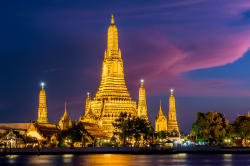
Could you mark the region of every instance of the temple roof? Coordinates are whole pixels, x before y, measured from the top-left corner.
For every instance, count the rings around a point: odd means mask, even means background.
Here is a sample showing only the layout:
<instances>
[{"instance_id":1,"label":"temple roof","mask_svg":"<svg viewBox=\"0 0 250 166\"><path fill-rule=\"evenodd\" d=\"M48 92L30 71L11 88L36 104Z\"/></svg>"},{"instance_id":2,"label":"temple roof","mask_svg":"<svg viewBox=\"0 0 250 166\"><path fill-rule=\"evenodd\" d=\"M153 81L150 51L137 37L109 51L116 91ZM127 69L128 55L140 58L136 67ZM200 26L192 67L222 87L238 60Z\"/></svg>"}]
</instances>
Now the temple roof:
<instances>
[{"instance_id":1,"label":"temple roof","mask_svg":"<svg viewBox=\"0 0 250 166\"><path fill-rule=\"evenodd\" d=\"M71 119L67 112L66 103L65 104L65 108L64 115L62 117L60 121L71 121Z\"/></svg>"},{"instance_id":2,"label":"temple roof","mask_svg":"<svg viewBox=\"0 0 250 166\"><path fill-rule=\"evenodd\" d=\"M82 122L82 124L85 129L92 137L97 138L108 138L107 134L102 131L104 130L101 130L101 129L97 124Z\"/></svg>"},{"instance_id":3,"label":"temple roof","mask_svg":"<svg viewBox=\"0 0 250 166\"><path fill-rule=\"evenodd\" d=\"M35 131L40 134L43 138L49 138L53 135L59 132L59 129L58 129L56 124L44 123L40 123L34 122L36 123L31 123L28 130L28 133L34 131Z\"/></svg>"},{"instance_id":4,"label":"temple roof","mask_svg":"<svg viewBox=\"0 0 250 166\"><path fill-rule=\"evenodd\" d=\"M160 118L161 117L167 118L166 117L162 110L161 101L160 102L160 108L157 115L156 119Z\"/></svg>"}]
</instances>

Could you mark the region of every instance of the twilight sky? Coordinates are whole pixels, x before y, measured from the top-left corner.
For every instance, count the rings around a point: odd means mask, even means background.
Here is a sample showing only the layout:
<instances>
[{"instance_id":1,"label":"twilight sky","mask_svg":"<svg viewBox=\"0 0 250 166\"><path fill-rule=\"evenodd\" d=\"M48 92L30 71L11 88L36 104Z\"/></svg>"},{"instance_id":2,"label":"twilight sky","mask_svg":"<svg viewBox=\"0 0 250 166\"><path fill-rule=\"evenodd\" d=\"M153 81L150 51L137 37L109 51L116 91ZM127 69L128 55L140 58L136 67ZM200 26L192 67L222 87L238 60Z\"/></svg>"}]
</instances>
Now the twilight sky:
<instances>
[{"instance_id":1,"label":"twilight sky","mask_svg":"<svg viewBox=\"0 0 250 166\"><path fill-rule=\"evenodd\" d=\"M168 113L168 103L169 89L174 87L176 100L177 117L181 131L188 132L196 117L196 112L218 111L223 113L232 122L238 114L246 114L250 109L250 2L246 0L163 0L145 1L141 0L135 1L118 1L114 0L100 1L95 0L87 1L45 0L41 1L26 0L22 1L6 1L0 5L0 87L0 122L28 122L37 118L38 94L40 89L39 84L43 79L46 83L49 122L56 123L63 114L65 99L68 103L68 111L73 120L77 120L84 112L84 104L87 90L94 96L99 84L102 62L106 45L107 29L109 25L111 13L114 14L119 33L119 45L124 63L127 86L132 97L136 100L138 96L139 80L144 77L147 96L149 119L153 122L159 108L159 102L162 98L164 113Z\"/></svg>"}]
</instances>

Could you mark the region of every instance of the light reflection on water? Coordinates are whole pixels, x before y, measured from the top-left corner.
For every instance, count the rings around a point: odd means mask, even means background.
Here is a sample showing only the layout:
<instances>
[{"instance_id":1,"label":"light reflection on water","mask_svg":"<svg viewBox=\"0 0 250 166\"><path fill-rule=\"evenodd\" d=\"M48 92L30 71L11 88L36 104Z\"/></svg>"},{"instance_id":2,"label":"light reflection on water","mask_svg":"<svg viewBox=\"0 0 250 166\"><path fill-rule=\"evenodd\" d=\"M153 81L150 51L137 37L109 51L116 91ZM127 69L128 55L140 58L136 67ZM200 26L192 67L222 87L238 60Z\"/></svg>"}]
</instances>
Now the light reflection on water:
<instances>
[{"instance_id":1,"label":"light reflection on water","mask_svg":"<svg viewBox=\"0 0 250 166\"><path fill-rule=\"evenodd\" d=\"M72 159L74 155L72 154L64 154L63 157L63 162L66 163L71 163L72 161Z\"/></svg>"},{"instance_id":2,"label":"light reflection on water","mask_svg":"<svg viewBox=\"0 0 250 166\"><path fill-rule=\"evenodd\" d=\"M180 153L182 154L162 155L139 155L117 154L100 154L78 155L69 154L59 155L24 155L11 155L4 157L0 157L0 166L8 165L35 166L72 166L70 165L79 166L90 166L94 165L101 166L146 166L169 165L176 166L210 165L214 165L227 166L234 165L241 166L250 165L250 161L249 159L250 155L246 154L190 154Z\"/></svg>"},{"instance_id":3,"label":"light reflection on water","mask_svg":"<svg viewBox=\"0 0 250 166\"><path fill-rule=\"evenodd\" d=\"M16 158L17 160L18 155L8 155L6 156L8 159L8 163L13 164L17 163L16 162Z\"/></svg>"},{"instance_id":4,"label":"light reflection on water","mask_svg":"<svg viewBox=\"0 0 250 166\"><path fill-rule=\"evenodd\" d=\"M25 156L23 157L27 157L28 161L27 159L27 164L30 165L45 165L50 166L50 165L52 166L55 158L55 156L51 155L39 155L41 156L35 155L31 155L33 156Z\"/></svg>"}]
</instances>

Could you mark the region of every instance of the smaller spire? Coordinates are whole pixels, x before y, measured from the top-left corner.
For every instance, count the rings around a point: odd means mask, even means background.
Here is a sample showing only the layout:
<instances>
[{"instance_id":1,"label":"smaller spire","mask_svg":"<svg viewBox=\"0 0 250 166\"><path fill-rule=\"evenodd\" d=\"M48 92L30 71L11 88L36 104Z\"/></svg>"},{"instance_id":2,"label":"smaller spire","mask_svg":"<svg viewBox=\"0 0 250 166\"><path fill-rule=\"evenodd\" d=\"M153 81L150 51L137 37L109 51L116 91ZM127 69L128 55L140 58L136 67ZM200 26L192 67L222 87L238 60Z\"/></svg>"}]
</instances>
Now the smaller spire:
<instances>
[{"instance_id":1,"label":"smaller spire","mask_svg":"<svg viewBox=\"0 0 250 166\"><path fill-rule=\"evenodd\" d=\"M112 13L111 18L111 24L113 25L115 23L114 16Z\"/></svg>"},{"instance_id":2,"label":"smaller spire","mask_svg":"<svg viewBox=\"0 0 250 166\"><path fill-rule=\"evenodd\" d=\"M144 79L141 79L141 88L143 88L144 84Z\"/></svg>"}]
</instances>

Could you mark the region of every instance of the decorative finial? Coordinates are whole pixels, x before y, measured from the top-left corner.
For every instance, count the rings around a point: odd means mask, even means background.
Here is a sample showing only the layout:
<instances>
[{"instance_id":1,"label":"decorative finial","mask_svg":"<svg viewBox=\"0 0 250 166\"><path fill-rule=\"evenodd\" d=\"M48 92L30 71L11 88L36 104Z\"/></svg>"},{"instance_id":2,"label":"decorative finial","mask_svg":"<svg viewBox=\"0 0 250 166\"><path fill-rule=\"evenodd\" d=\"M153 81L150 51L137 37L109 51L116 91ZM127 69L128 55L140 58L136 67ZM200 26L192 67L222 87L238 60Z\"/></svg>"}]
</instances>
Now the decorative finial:
<instances>
[{"instance_id":1,"label":"decorative finial","mask_svg":"<svg viewBox=\"0 0 250 166\"><path fill-rule=\"evenodd\" d=\"M143 87L144 83L144 79L141 79L141 87Z\"/></svg>"},{"instance_id":2,"label":"decorative finial","mask_svg":"<svg viewBox=\"0 0 250 166\"><path fill-rule=\"evenodd\" d=\"M67 102L65 100L65 110L64 114L66 117L67 113Z\"/></svg>"},{"instance_id":3,"label":"decorative finial","mask_svg":"<svg viewBox=\"0 0 250 166\"><path fill-rule=\"evenodd\" d=\"M160 98L160 109L159 113L162 112L162 102Z\"/></svg>"},{"instance_id":4,"label":"decorative finial","mask_svg":"<svg viewBox=\"0 0 250 166\"><path fill-rule=\"evenodd\" d=\"M87 99L90 99L90 92L87 92Z\"/></svg>"},{"instance_id":5,"label":"decorative finial","mask_svg":"<svg viewBox=\"0 0 250 166\"><path fill-rule=\"evenodd\" d=\"M41 82L41 86L43 90L44 89L45 83L43 82Z\"/></svg>"},{"instance_id":6,"label":"decorative finial","mask_svg":"<svg viewBox=\"0 0 250 166\"><path fill-rule=\"evenodd\" d=\"M113 25L115 23L114 16L112 13L111 18L111 24Z\"/></svg>"},{"instance_id":7,"label":"decorative finial","mask_svg":"<svg viewBox=\"0 0 250 166\"><path fill-rule=\"evenodd\" d=\"M174 89L172 88L170 90L172 96L174 92Z\"/></svg>"}]
</instances>

